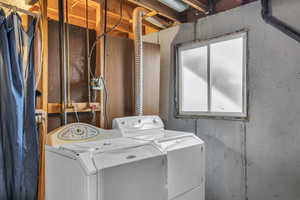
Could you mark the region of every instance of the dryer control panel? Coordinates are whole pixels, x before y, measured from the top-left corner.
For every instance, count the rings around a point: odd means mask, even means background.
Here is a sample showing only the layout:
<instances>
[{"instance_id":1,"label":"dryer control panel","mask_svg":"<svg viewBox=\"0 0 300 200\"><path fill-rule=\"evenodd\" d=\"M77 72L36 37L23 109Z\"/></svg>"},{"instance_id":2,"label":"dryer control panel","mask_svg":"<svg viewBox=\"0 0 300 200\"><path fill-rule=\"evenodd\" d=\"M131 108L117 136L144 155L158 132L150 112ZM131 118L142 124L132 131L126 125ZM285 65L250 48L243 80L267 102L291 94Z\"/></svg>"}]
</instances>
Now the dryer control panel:
<instances>
[{"instance_id":1,"label":"dryer control panel","mask_svg":"<svg viewBox=\"0 0 300 200\"><path fill-rule=\"evenodd\" d=\"M160 117L158 116L133 116L135 117L131 117L117 118L113 120L113 128L116 129L120 130L123 134L126 133L138 131L151 130L157 130L164 129L164 125Z\"/></svg>"}]
</instances>

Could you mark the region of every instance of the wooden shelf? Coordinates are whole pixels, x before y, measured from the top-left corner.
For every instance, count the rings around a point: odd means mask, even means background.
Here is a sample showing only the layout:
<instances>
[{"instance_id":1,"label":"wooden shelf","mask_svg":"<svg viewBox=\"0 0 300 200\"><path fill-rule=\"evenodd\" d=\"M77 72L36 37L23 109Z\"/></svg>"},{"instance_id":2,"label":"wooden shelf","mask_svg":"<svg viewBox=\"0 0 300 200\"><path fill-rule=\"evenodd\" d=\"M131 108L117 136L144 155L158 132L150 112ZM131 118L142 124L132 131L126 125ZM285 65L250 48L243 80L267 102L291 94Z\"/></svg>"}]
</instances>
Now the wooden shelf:
<instances>
[{"instance_id":1,"label":"wooden shelf","mask_svg":"<svg viewBox=\"0 0 300 200\"><path fill-rule=\"evenodd\" d=\"M68 113L72 113L76 112L80 113L87 112L91 112L95 111L99 112L101 110L100 107L100 103L90 103L90 106L89 103L83 102L85 103L72 103L70 107L66 109ZM57 114L62 112L61 109L61 104L59 103L49 103L48 106L48 114Z\"/></svg>"}]
</instances>

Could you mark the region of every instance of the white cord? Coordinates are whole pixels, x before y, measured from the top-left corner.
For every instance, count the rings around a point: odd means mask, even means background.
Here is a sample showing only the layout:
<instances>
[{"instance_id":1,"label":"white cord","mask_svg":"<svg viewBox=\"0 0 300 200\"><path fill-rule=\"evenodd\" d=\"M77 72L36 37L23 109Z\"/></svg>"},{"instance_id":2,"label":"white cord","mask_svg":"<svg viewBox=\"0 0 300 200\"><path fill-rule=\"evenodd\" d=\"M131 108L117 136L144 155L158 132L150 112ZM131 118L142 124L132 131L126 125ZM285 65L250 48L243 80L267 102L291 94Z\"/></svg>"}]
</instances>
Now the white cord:
<instances>
[{"instance_id":1,"label":"white cord","mask_svg":"<svg viewBox=\"0 0 300 200\"><path fill-rule=\"evenodd\" d=\"M80 122L77 110L76 105L73 105L73 107L76 119L78 123Z\"/></svg>"},{"instance_id":2,"label":"white cord","mask_svg":"<svg viewBox=\"0 0 300 200\"><path fill-rule=\"evenodd\" d=\"M103 84L104 92L104 117L105 123L107 126L108 118L107 105L109 98L108 94L108 90L106 86L106 82L104 78L102 77L101 76L101 80Z\"/></svg>"}]
</instances>

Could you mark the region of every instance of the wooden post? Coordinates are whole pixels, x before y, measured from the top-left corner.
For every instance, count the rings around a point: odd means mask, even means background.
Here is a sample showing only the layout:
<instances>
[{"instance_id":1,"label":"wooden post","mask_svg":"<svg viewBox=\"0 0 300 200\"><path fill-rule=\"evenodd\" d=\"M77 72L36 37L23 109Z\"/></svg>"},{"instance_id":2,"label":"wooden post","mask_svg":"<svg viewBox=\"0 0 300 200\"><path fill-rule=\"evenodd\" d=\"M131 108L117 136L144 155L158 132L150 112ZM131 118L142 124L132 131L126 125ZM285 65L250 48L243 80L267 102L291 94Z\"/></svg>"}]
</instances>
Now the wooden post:
<instances>
[{"instance_id":1,"label":"wooden post","mask_svg":"<svg viewBox=\"0 0 300 200\"><path fill-rule=\"evenodd\" d=\"M105 73L104 69L105 69L104 63L104 59L105 55L104 50L105 46L104 41L104 37L103 37L97 42L95 54L96 54L96 74L97 78L99 76L105 77ZM96 12L96 37L104 33L104 13L102 7L103 6L102 4L98 4ZM100 103L100 113L98 119L99 119L98 123L99 127L100 127L104 128L105 124L105 116L104 112L105 108L104 101L104 92L100 90L100 94L98 98L97 99Z\"/></svg>"},{"instance_id":2,"label":"wooden post","mask_svg":"<svg viewBox=\"0 0 300 200\"><path fill-rule=\"evenodd\" d=\"M45 200L45 146L47 131L47 124L48 120L47 116L48 110L48 23L47 12L48 0L40 0L40 5L41 19L40 24L42 36L42 55L43 59L42 68L42 73L41 77L42 83L42 108L45 113L45 117L42 124L42 130L40 133L40 172L38 190L38 199L41 200Z\"/></svg>"}]
</instances>

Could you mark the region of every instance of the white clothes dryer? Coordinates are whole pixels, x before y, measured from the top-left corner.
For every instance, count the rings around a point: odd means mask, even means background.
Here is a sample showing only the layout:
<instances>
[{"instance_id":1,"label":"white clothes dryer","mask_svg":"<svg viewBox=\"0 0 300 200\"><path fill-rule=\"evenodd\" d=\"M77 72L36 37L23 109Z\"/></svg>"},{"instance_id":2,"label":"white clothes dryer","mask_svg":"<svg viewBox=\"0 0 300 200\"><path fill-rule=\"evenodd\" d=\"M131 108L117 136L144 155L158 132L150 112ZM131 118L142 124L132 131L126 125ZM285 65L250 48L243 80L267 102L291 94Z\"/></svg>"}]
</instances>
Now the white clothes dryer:
<instances>
[{"instance_id":1,"label":"white clothes dryer","mask_svg":"<svg viewBox=\"0 0 300 200\"><path fill-rule=\"evenodd\" d=\"M132 117L118 118L113 120L113 128L120 131L123 136L134 139L141 142L151 141L162 149L167 154L168 166L168 200L205 200L205 145L203 141L192 133L177 131L165 130L162 120L157 116L137 116Z\"/></svg>"}]
</instances>

